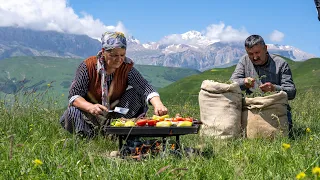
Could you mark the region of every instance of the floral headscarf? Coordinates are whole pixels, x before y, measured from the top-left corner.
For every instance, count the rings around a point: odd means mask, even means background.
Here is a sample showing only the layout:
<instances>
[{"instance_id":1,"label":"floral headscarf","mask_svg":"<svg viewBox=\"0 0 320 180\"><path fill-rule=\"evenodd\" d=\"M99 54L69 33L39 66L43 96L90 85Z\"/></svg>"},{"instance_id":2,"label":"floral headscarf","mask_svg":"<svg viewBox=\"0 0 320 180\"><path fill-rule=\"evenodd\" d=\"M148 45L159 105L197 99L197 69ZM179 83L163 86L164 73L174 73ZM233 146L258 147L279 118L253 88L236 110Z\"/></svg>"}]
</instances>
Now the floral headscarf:
<instances>
[{"instance_id":1,"label":"floral headscarf","mask_svg":"<svg viewBox=\"0 0 320 180\"><path fill-rule=\"evenodd\" d=\"M101 40L102 46L102 47L104 50L108 50L116 48L126 48L127 46L126 38L123 33L119 32L105 32L102 36Z\"/></svg>"},{"instance_id":2,"label":"floral headscarf","mask_svg":"<svg viewBox=\"0 0 320 180\"><path fill-rule=\"evenodd\" d=\"M108 88L107 84L106 71L105 67L107 68L105 65L104 57L102 55L103 50L110 50L116 48L126 48L127 45L126 40L126 39L123 33L119 32L105 32L102 36L101 40L102 46L102 50L98 52L97 59L98 59L97 66L97 71L100 75L101 73L101 80L102 100L102 105L106 106L109 110L110 108L110 102L108 98Z\"/></svg>"}]
</instances>

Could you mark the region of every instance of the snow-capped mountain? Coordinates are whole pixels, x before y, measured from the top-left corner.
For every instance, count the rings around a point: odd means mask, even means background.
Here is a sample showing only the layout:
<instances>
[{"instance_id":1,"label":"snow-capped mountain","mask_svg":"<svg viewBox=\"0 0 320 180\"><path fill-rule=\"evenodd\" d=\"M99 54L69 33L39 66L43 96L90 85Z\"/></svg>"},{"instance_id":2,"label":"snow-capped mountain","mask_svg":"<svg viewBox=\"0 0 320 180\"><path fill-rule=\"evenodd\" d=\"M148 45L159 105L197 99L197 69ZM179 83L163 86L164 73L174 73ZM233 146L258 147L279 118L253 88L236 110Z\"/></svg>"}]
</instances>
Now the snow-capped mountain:
<instances>
[{"instance_id":1,"label":"snow-capped mountain","mask_svg":"<svg viewBox=\"0 0 320 180\"><path fill-rule=\"evenodd\" d=\"M275 53L289 58L296 61L302 61L311 58L315 57L314 55L307 53L299 49L292 46L286 45L271 44L267 44L269 52Z\"/></svg>"},{"instance_id":2,"label":"snow-capped mountain","mask_svg":"<svg viewBox=\"0 0 320 180\"><path fill-rule=\"evenodd\" d=\"M159 46L160 44L156 42L149 42L145 44L142 44L144 48L154 50L159 49Z\"/></svg>"},{"instance_id":3,"label":"snow-capped mountain","mask_svg":"<svg viewBox=\"0 0 320 180\"><path fill-rule=\"evenodd\" d=\"M197 31L191 30L193 31L189 31L185 33L181 34L182 39L186 40L188 43L193 44L196 46L204 47L219 41L213 40L211 40L206 37L201 33Z\"/></svg>"},{"instance_id":4,"label":"snow-capped mountain","mask_svg":"<svg viewBox=\"0 0 320 180\"><path fill-rule=\"evenodd\" d=\"M200 70L204 70L219 66L233 65L237 63L240 58L246 53L244 47L243 42L220 42L216 40L209 39L198 31L189 31L182 34L174 34L166 36L157 42L149 42L138 47L144 47L138 50L139 54L136 49L137 44L132 45L136 48L131 48L131 43L128 43L128 55L130 55L140 63L143 64L158 65L178 67L186 67ZM296 61L300 61L315 57L314 55L305 52L292 46L272 44L267 44L269 53L273 53L278 54Z\"/></svg>"},{"instance_id":5,"label":"snow-capped mountain","mask_svg":"<svg viewBox=\"0 0 320 180\"><path fill-rule=\"evenodd\" d=\"M162 50L161 52L165 54L175 53L182 52L189 50L194 50L195 52L198 48L199 50L199 47L191 45L183 44L171 44L173 45L169 45L163 49Z\"/></svg>"},{"instance_id":6,"label":"snow-capped mountain","mask_svg":"<svg viewBox=\"0 0 320 180\"><path fill-rule=\"evenodd\" d=\"M157 42L152 42L144 44L142 45L147 49L163 49L167 47L167 46L174 47L171 45L175 45L178 51L182 47L187 45L191 48L195 48L196 49L205 47L218 41L210 40L204 36L204 35L197 31L188 31L188 32L181 34L173 34L166 36L159 41ZM171 50L167 50L169 51L163 51L166 52L166 53Z\"/></svg>"},{"instance_id":7,"label":"snow-capped mountain","mask_svg":"<svg viewBox=\"0 0 320 180\"><path fill-rule=\"evenodd\" d=\"M219 66L228 66L236 64L245 53L243 42L222 42L215 39L211 39L197 31L189 31L182 34L174 34L166 36L157 42L150 42L143 44L133 36L127 36L127 41L128 45L127 52L127 56L133 59L136 64L157 65L163 66L182 67L190 68L200 70L205 70ZM97 40L84 35L77 35L48 31L37 31L28 29L9 27L0 27L0 60L6 58L14 56L51 56L58 57L85 58L96 54L101 49L101 43ZM268 44L269 53L276 53L294 60L299 61L314 57L313 55L291 46L272 44Z\"/></svg>"}]
</instances>

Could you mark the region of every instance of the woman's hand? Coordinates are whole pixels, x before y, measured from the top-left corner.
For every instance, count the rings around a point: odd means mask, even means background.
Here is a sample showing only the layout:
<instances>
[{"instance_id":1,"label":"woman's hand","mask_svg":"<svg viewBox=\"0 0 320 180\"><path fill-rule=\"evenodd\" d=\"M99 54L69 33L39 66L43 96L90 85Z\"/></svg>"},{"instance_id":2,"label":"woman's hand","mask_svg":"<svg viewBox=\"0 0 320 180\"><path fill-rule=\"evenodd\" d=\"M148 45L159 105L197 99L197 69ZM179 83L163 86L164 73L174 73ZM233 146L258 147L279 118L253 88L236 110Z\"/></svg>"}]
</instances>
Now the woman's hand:
<instances>
[{"instance_id":1,"label":"woman's hand","mask_svg":"<svg viewBox=\"0 0 320 180\"><path fill-rule=\"evenodd\" d=\"M153 105L154 109L154 114L159 116L166 115L168 112L167 108L165 107L161 101L159 96L156 96L150 99L150 103Z\"/></svg>"},{"instance_id":2,"label":"woman's hand","mask_svg":"<svg viewBox=\"0 0 320 180\"><path fill-rule=\"evenodd\" d=\"M161 103L162 104L159 104L155 106L154 107L154 114L160 116L166 115L168 112L167 108Z\"/></svg>"},{"instance_id":3,"label":"woman's hand","mask_svg":"<svg viewBox=\"0 0 320 180\"><path fill-rule=\"evenodd\" d=\"M103 111L109 112L108 111L107 107L104 106L100 104L91 104L93 105L89 106L88 111L89 113L95 116L102 115L103 113Z\"/></svg>"}]
</instances>

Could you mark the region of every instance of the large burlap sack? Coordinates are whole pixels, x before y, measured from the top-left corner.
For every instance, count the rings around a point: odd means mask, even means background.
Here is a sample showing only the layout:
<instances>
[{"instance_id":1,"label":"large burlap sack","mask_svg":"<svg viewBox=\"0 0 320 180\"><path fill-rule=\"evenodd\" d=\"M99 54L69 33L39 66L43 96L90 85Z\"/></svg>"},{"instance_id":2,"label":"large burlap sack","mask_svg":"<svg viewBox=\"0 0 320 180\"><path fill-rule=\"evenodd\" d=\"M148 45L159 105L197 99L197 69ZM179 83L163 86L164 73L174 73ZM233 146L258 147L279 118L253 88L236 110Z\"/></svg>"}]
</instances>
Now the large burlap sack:
<instances>
[{"instance_id":1,"label":"large burlap sack","mask_svg":"<svg viewBox=\"0 0 320 180\"><path fill-rule=\"evenodd\" d=\"M272 138L283 135L288 135L288 127L287 110L288 100L286 92L282 91L275 94L263 97L247 98L244 99L242 117L242 126L246 133L247 138Z\"/></svg>"},{"instance_id":2,"label":"large burlap sack","mask_svg":"<svg viewBox=\"0 0 320 180\"><path fill-rule=\"evenodd\" d=\"M242 96L240 87L237 83L229 84L221 83L208 80L204 80L202 83L201 88L199 95L200 117L203 124L200 130L200 135L211 136L222 139L236 137L240 136L241 132L241 123L242 101Z\"/></svg>"}]
</instances>

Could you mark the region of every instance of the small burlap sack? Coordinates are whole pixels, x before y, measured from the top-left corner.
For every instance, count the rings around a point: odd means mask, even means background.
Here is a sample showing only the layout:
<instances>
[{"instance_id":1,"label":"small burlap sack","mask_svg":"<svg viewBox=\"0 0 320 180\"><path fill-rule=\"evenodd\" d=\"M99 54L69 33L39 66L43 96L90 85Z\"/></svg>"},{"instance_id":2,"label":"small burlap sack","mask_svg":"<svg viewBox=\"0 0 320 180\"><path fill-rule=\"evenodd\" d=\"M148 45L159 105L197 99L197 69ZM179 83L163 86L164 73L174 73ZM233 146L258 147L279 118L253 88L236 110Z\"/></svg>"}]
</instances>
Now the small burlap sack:
<instances>
[{"instance_id":1,"label":"small burlap sack","mask_svg":"<svg viewBox=\"0 0 320 180\"><path fill-rule=\"evenodd\" d=\"M254 138L273 138L279 135L288 135L288 127L287 110L288 100L286 92L282 91L275 94L263 97L245 98L243 104L242 121L241 123L247 137L251 139Z\"/></svg>"},{"instance_id":2,"label":"small burlap sack","mask_svg":"<svg viewBox=\"0 0 320 180\"><path fill-rule=\"evenodd\" d=\"M200 117L203 124L200 130L200 135L211 136L222 139L236 137L240 136L241 130L241 123L242 101L242 96L240 86L236 83L228 84L216 82L209 80L205 80L202 82L201 89L199 95Z\"/></svg>"}]
</instances>

